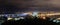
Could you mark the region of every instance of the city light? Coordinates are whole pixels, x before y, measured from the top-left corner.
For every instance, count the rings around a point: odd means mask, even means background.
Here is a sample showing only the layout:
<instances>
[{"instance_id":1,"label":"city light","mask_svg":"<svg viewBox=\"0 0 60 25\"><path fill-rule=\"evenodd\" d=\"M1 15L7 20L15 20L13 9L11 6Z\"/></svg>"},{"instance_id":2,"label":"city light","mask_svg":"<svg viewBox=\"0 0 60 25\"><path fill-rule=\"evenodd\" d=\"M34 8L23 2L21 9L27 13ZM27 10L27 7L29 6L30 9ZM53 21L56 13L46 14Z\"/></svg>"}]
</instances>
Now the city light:
<instances>
[{"instance_id":1,"label":"city light","mask_svg":"<svg viewBox=\"0 0 60 25\"><path fill-rule=\"evenodd\" d=\"M47 18L45 17L49 17L50 18L56 15L60 15L60 13L59 12L55 13L53 13L47 12L49 13L45 12L24 12L26 13L14 14L4 14L0 15L0 17L3 16L7 16L8 20L12 19L13 17L24 17L28 15L33 17L30 18L35 17L45 19ZM11 17L12 17L12 18L8 18ZM25 18L21 18L23 19ZM40 13L40 14L39 15L39 13ZM59 20L60 20L60 19L59 18Z\"/></svg>"},{"instance_id":2,"label":"city light","mask_svg":"<svg viewBox=\"0 0 60 25\"><path fill-rule=\"evenodd\" d=\"M33 12L32 16L36 16L37 17L38 16L38 12Z\"/></svg>"},{"instance_id":3,"label":"city light","mask_svg":"<svg viewBox=\"0 0 60 25\"><path fill-rule=\"evenodd\" d=\"M56 18L58 19L54 19L53 22L58 23L60 22L60 18Z\"/></svg>"},{"instance_id":4,"label":"city light","mask_svg":"<svg viewBox=\"0 0 60 25\"><path fill-rule=\"evenodd\" d=\"M60 15L60 13L53 13L51 14L46 14L49 15Z\"/></svg>"},{"instance_id":5,"label":"city light","mask_svg":"<svg viewBox=\"0 0 60 25\"><path fill-rule=\"evenodd\" d=\"M9 18L6 20L10 20L14 18Z\"/></svg>"},{"instance_id":6,"label":"city light","mask_svg":"<svg viewBox=\"0 0 60 25\"><path fill-rule=\"evenodd\" d=\"M20 18L15 18L15 20L20 20Z\"/></svg>"},{"instance_id":7,"label":"city light","mask_svg":"<svg viewBox=\"0 0 60 25\"><path fill-rule=\"evenodd\" d=\"M46 19L46 17L43 17L43 19Z\"/></svg>"}]
</instances>

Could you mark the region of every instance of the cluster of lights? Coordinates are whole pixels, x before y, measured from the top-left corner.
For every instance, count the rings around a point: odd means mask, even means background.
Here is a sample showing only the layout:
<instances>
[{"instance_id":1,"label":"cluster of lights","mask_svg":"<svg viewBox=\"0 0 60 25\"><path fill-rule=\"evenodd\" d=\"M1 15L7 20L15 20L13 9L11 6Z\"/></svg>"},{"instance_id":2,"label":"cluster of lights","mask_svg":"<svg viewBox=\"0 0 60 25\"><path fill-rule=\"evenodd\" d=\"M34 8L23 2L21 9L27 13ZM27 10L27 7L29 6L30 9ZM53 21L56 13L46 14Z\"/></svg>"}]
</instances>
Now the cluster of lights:
<instances>
[{"instance_id":1,"label":"cluster of lights","mask_svg":"<svg viewBox=\"0 0 60 25\"><path fill-rule=\"evenodd\" d=\"M14 18L10 18L10 17L6 20L13 20L11 19L16 20L24 19L24 17Z\"/></svg>"},{"instance_id":2,"label":"cluster of lights","mask_svg":"<svg viewBox=\"0 0 60 25\"><path fill-rule=\"evenodd\" d=\"M53 20L53 22L58 23L60 22L59 20Z\"/></svg>"},{"instance_id":3,"label":"cluster of lights","mask_svg":"<svg viewBox=\"0 0 60 25\"><path fill-rule=\"evenodd\" d=\"M1 14L0 17L4 16L7 17L11 16L12 17L24 16L28 15L28 13L25 13L21 14Z\"/></svg>"},{"instance_id":4,"label":"cluster of lights","mask_svg":"<svg viewBox=\"0 0 60 25\"><path fill-rule=\"evenodd\" d=\"M50 22L51 20L56 23L60 23L60 18L52 18L51 17Z\"/></svg>"},{"instance_id":5,"label":"cluster of lights","mask_svg":"<svg viewBox=\"0 0 60 25\"><path fill-rule=\"evenodd\" d=\"M6 20L10 20L14 18L9 18Z\"/></svg>"},{"instance_id":6,"label":"cluster of lights","mask_svg":"<svg viewBox=\"0 0 60 25\"><path fill-rule=\"evenodd\" d=\"M11 17L15 17L19 16L19 17L23 16L30 15L34 17L39 17L37 18L41 17L40 18L46 19L46 15L48 17L54 15L60 15L60 13L42 13L39 15L38 13L40 12L26 12L28 13L17 14L4 14L0 15L0 16L4 16L9 17L11 15L13 16ZM9 20L13 18L11 18L7 19ZM15 16L15 15L16 15L17 16ZM16 17L16 19L17 19L17 18Z\"/></svg>"}]
</instances>

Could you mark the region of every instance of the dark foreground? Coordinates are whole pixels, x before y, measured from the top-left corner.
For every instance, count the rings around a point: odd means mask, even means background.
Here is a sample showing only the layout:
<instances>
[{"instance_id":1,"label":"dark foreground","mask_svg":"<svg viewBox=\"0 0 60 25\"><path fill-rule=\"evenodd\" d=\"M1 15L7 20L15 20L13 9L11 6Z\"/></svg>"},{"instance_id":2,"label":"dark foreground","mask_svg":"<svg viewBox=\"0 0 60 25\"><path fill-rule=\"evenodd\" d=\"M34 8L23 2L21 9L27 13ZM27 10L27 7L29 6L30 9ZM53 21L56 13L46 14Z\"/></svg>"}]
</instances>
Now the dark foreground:
<instances>
[{"instance_id":1,"label":"dark foreground","mask_svg":"<svg viewBox=\"0 0 60 25\"><path fill-rule=\"evenodd\" d=\"M23 19L16 21L12 20L14 21L10 20L12 21L6 21L3 23L1 24L4 25L60 25L60 24L54 23L51 21L48 20L50 19L42 20L44 19L40 19L34 18L36 19L25 19L21 20Z\"/></svg>"}]
</instances>

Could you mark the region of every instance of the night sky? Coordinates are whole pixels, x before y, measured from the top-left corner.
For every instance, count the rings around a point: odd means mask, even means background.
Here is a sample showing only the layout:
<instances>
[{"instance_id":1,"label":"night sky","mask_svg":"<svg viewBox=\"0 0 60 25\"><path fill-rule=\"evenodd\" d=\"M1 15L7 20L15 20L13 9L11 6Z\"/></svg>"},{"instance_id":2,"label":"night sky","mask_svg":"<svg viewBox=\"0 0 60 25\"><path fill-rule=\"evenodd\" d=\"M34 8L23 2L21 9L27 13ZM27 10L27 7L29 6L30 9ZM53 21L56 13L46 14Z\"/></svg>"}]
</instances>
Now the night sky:
<instances>
[{"instance_id":1,"label":"night sky","mask_svg":"<svg viewBox=\"0 0 60 25\"><path fill-rule=\"evenodd\" d=\"M60 2L59 4L60 0L4 0L6 1L2 0L1 0L0 7L0 13L13 13L18 12L31 11L52 11L59 12L60 10Z\"/></svg>"}]
</instances>

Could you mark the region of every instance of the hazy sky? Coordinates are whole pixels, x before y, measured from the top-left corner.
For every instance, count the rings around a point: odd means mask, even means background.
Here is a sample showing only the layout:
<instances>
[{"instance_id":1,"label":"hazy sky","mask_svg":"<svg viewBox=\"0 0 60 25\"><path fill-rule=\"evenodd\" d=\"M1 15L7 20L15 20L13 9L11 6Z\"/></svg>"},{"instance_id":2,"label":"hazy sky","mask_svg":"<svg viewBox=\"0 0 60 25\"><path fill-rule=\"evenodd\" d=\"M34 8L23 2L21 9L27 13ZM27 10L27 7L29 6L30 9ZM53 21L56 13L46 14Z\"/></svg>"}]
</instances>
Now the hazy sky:
<instances>
[{"instance_id":1,"label":"hazy sky","mask_svg":"<svg viewBox=\"0 0 60 25\"><path fill-rule=\"evenodd\" d=\"M54 7L59 7L60 5L60 0L9 0L9 2L10 2L14 5L18 5L18 6L22 5L24 7L28 6L32 6L33 5L37 7L40 6L40 7L43 6Z\"/></svg>"},{"instance_id":2,"label":"hazy sky","mask_svg":"<svg viewBox=\"0 0 60 25\"><path fill-rule=\"evenodd\" d=\"M44 10L49 11L59 11L60 9L60 0L8 0L7 4L8 3L9 4L10 2L13 6L14 5L19 8L26 8L27 11L27 7L28 8L32 10L36 9L34 10L39 10L46 11Z\"/></svg>"}]
</instances>

